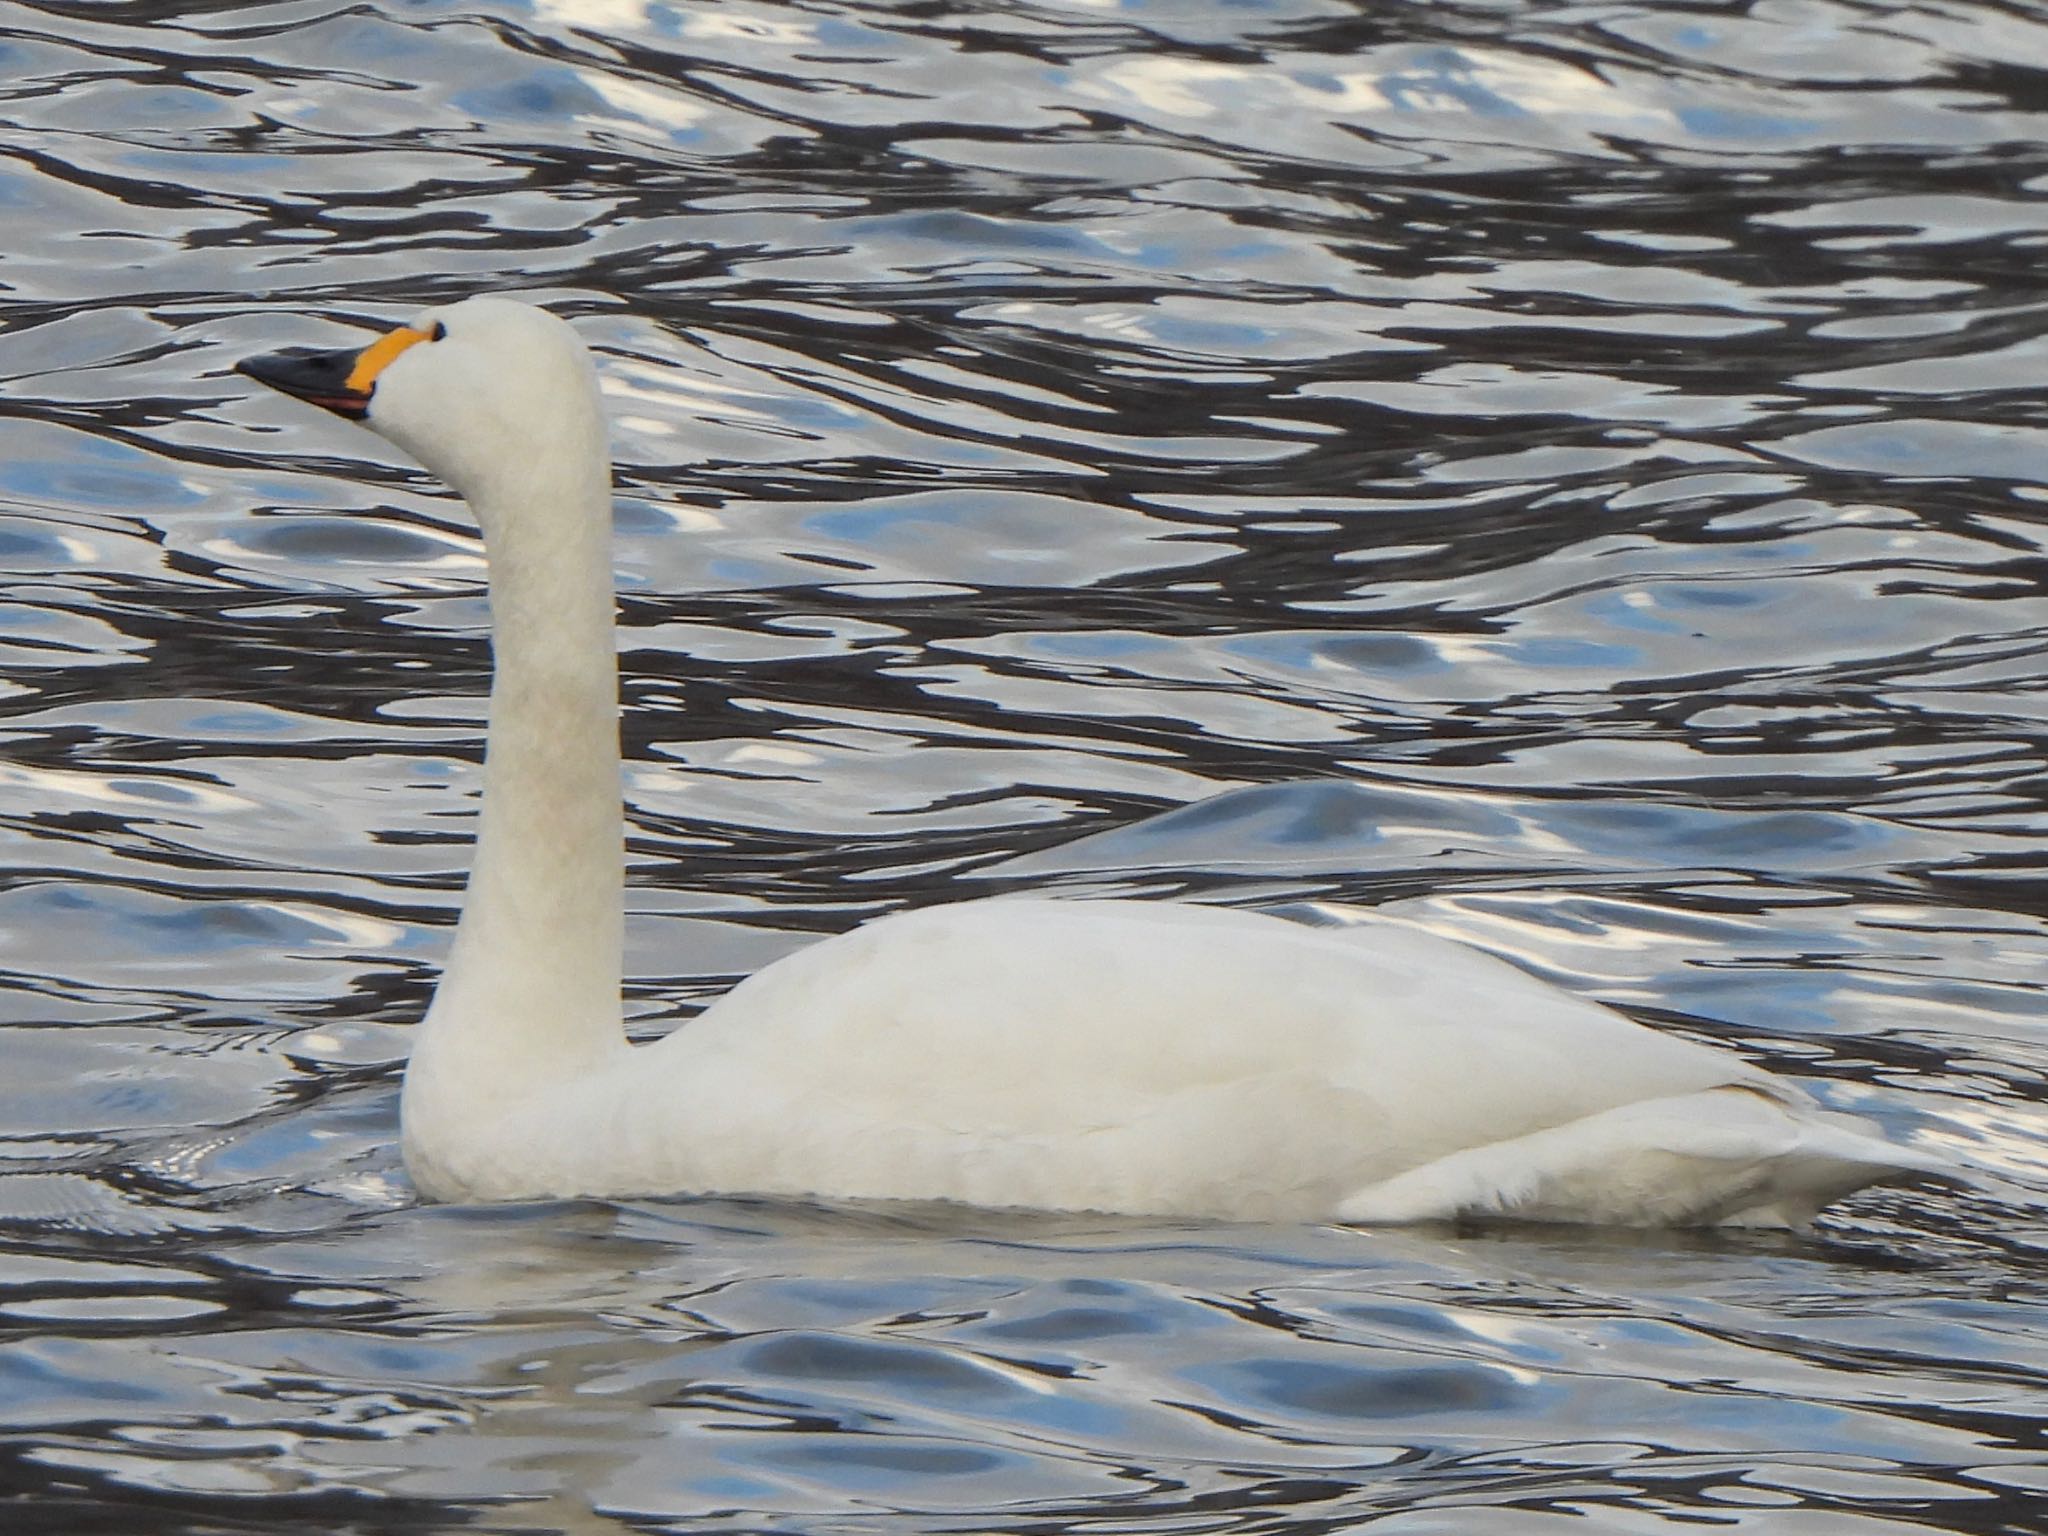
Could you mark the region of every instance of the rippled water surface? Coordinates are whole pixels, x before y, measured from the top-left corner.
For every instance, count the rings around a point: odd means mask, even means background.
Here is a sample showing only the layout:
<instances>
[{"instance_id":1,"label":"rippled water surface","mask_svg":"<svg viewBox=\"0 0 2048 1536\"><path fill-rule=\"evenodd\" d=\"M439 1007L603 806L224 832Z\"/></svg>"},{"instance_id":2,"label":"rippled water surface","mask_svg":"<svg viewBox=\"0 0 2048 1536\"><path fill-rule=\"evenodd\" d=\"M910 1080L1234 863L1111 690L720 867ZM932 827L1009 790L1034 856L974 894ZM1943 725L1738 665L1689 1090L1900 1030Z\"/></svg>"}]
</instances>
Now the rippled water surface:
<instances>
[{"instance_id":1,"label":"rippled water surface","mask_svg":"<svg viewBox=\"0 0 2048 1536\"><path fill-rule=\"evenodd\" d=\"M884 4L493 0L98 5L0 4L0 712L0 1525L12 1532L526 1531L1259 1533L2035 1532L2048 1527L2048 1059L2044 529L2048 524L2048 13L2034 3L1344 4L1323 0ZM630 1010L658 1031L763 961L890 906L1021 887L1380 906L1497 951L1664 1028L1725 1042L1971 1171L1972 1187L1866 1193L1809 1238L1214 1227L694 1201L454 1209L418 1205L393 1152L399 1063L447 938L468 853L486 671L479 546L458 505L378 440L233 377L235 358L507 286L536 291L598 347L616 426L631 842Z\"/></svg>"}]
</instances>

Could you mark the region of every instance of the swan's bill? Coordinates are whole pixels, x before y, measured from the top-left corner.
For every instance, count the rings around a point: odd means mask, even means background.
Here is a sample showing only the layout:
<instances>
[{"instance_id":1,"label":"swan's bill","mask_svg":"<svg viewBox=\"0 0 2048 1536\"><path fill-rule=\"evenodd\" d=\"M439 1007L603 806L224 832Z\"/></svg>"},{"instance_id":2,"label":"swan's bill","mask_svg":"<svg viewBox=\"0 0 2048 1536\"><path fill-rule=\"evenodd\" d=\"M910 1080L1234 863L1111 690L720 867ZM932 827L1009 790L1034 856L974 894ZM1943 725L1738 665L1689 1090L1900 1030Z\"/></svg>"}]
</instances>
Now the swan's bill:
<instances>
[{"instance_id":1,"label":"swan's bill","mask_svg":"<svg viewBox=\"0 0 2048 1536\"><path fill-rule=\"evenodd\" d=\"M414 345L440 339L445 329L437 324L430 330L401 325L361 349L294 348L238 362L237 370L263 383L352 420L365 419L377 377L399 356Z\"/></svg>"}]
</instances>

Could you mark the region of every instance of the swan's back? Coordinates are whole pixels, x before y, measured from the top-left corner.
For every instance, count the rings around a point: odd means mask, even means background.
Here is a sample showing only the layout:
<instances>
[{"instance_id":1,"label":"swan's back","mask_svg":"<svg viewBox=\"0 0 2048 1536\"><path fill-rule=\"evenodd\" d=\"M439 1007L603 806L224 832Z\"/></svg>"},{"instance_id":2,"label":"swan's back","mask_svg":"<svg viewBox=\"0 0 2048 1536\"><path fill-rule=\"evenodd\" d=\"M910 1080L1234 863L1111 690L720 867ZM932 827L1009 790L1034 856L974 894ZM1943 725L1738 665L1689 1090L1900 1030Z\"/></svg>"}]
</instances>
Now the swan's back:
<instances>
[{"instance_id":1,"label":"swan's back","mask_svg":"<svg viewBox=\"0 0 2048 1536\"><path fill-rule=\"evenodd\" d=\"M1736 1058L1644 1029L1610 1010L1550 987L1511 965L1413 927L1384 921L1324 929L1245 911L1171 903L1008 898L933 907L869 925L803 951L742 982L692 1029L692 1052L721 1047L751 1055L768 1039L812 1066L831 1061L836 1095L896 1103L943 1058L950 1087L943 1114L998 1135L1057 1123L1079 1130L1126 1120L1132 1108L1184 1091L1271 1074L1307 1074L1376 1105L1389 1137L1427 1153L1436 1143L1469 1144L1446 1107L1462 1099L1501 1136L1672 1088L1727 1082L1749 1072Z\"/></svg>"}]
</instances>

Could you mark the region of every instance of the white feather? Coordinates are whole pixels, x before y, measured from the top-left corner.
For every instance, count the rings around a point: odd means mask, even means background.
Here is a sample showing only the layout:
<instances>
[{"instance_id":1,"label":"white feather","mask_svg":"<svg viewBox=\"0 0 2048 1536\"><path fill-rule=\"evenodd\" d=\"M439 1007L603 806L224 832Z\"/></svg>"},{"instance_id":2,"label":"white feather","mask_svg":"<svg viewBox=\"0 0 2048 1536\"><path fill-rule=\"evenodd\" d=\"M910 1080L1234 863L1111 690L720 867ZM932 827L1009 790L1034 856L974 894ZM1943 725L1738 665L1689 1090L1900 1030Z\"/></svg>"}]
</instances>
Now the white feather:
<instances>
[{"instance_id":1,"label":"white feather","mask_svg":"<svg viewBox=\"0 0 2048 1536\"><path fill-rule=\"evenodd\" d=\"M1471 1214L1621 1223L1796 1222L1848 1189L1934 1164L1820 1115L1805 1094L1727 1053L1656 1032L1466 947L1387 920L1316 929L1258 914L1171 903L1010 898L968 902L878 920L768 966L666 1040L633 1048L619 1024L621 829L605 431L589 360L567 325L523 304L478 298L421 317L444 338L407 349L378 378L367 418L467 497L487 540L496 654L479 847L454 950L408 1067L403 1102L404 1156L422 1192L446 1200L697 1192L918 1200L1248 1219L1406 1221Z\"/></svg>"}]
</instances>

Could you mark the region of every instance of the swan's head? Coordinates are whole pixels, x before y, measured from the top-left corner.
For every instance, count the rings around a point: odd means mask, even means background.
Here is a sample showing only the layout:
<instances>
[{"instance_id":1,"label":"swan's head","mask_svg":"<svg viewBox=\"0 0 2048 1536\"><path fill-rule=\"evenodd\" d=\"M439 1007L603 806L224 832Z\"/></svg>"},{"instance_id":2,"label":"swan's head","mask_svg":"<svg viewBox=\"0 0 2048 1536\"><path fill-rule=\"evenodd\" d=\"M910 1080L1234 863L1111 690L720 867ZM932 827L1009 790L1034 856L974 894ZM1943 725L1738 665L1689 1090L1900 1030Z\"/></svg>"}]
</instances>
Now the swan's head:
<instances>
[{"instance_id":1,"label":"swan's head","mask_svg":"<svg viewBox=\"0 0 2048 1536\"><path fill-rule=\"evenodd\" d=\"M266 384L374 428L475 502L495 484L529 479L540 465L603 461L605 436L595 376L588 352L571 326L540 308L510 299L484 296L430 309L359 348L296 349L245 360L238 370Z\"/></svg>"}]
</instances>

